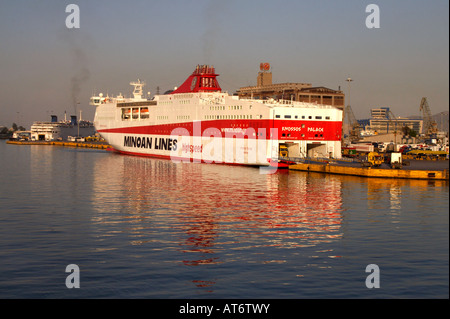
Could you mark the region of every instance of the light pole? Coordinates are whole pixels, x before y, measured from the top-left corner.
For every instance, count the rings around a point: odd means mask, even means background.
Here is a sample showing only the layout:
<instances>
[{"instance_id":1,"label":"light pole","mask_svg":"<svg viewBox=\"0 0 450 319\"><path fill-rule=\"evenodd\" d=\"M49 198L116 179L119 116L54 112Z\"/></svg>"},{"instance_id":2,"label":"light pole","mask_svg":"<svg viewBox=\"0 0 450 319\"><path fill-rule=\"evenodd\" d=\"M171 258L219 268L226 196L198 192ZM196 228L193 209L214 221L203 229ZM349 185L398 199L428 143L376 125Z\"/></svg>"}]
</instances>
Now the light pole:
<instances>
[{"instance_id":1,"label":"light pole","mask_svg":"<svg viewBox=\"0 0 450 319\"><path fill-rule=\"evenodd\" d=\"M347 118L350 126L348 129L349 134L351 134L352 130L352 124L353 126L352 119L350 116L351 112L352 114L350 103L350 82L354 81L349 77L345 80L348 82L348 100L347 107L344 107L344 115L343 117L344 119ZM345 113L347 113L349 114L345 114ZM344 125L343 128L344 130Z\"/></svg>"},{"instance_id":2,"label":"light pole","mask_svg":"<svg viewBox=\"0 0 450 319\"><path fill-rule=\"evenodd\" d=\"M350 82L354 81L349 77L345 80L348 82L348 95L349 93L348 105L352 105L350 103Z\"/></svg>"}]
</instances>

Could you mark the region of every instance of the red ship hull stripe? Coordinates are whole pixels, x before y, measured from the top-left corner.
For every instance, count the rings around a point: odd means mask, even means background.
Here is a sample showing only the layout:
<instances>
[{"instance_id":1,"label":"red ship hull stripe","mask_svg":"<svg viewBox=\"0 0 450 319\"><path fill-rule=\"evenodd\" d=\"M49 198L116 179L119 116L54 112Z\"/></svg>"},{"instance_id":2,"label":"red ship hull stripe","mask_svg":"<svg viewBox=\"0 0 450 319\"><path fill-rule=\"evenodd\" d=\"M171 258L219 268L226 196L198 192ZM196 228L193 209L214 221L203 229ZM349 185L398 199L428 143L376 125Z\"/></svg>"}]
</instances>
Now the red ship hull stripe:
<instances>
[{"instance_id":1,"label":"red ship hull stripe","mask_svg":"<svg viewBox=\"0 0 450 319\"><path fill-rule=\"evenodd\" d=\"M334 121L306 121L272 120L235 120L219 120L177 123L138 126L107 129L99 129L98 132L105 133L139 134L174 135L205 136L228 137L253 137L253 133L258 134L265 134L265 136L255 135L255 137L262 137L267 139L274 138L278 139L307 140L311 139L318 140L339 141L341 138L342 122ZM273 129L277 129L278 137L270 136Z\"/></svg>"}]
</instances>

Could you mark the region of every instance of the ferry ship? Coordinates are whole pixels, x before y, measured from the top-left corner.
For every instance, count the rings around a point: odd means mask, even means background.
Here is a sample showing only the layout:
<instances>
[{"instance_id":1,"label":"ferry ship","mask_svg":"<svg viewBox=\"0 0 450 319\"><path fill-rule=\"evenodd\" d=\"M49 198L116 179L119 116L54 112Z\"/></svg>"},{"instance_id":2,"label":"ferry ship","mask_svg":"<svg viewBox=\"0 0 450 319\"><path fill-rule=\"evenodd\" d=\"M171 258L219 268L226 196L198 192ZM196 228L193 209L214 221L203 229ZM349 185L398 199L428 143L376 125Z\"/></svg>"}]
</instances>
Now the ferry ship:
<instances>
[{"instance_id":1,"label":"ferry ship","mask_svg":"<svg viewBox=\"0 0 450 319\"><path fill-rule=\"evenodd\" d=\"M37 121L32 124L30 135L31 140L43 141L69 140L72 138L82 138L93 135L95 132L95 128L93 123L89 121L81 119L81 113L79 121L75 115L72 115L70 121L66 119L59 121L56 115L51 115L51 121Z\"/></svg>"},{"instance_id":2,"label":"ferry ship","mask_svg":"<svg viewBox=\"0 0 450 319\"><path fill-rule=\"evenodd\" d=\"M118 152L124 154L155 157L182 161L279 167L286 164L288 159L312 157L341 157L341 142L343 111L333 106L300 102L290 100L258 99L245 99L223 92L218 82L214 66L198 65L182 85L172 91L149 98L144 97L143 90L144 82L140 81L129 83L134 86L133 97L125 98L121 94L115 97L104 96L100 94L91 97L90 104L96 106L94 122L97 132Z\"/></svg>"}]
</instances>

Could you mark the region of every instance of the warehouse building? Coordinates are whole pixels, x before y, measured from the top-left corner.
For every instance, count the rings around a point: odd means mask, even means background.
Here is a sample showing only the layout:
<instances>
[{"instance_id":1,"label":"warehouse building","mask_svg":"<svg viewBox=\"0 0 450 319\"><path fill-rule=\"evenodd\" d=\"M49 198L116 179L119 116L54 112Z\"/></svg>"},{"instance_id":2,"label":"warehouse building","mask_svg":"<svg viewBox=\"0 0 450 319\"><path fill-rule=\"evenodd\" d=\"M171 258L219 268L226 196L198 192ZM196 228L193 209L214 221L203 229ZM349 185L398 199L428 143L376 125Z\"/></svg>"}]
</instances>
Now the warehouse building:
<instances>
[{"instance_id":1,"label":"warehouse building","mask_svg":"<svg viewBox=\"0 0 450 319\"><path fill-rule=\"evenodd\" d=\"M272 81L272 74L269 63L261 63L259 72L257 78L257 85L255 86L241 87L236 93L240 98L257 99L267 99L271 98L297 101L310 103L314 103L327 105L331 105L343 110L345 103L345 94L340 90L335 90L321 86L314 87L309 83L280 83L274 84Z\"/></svg>"}]
</instances>

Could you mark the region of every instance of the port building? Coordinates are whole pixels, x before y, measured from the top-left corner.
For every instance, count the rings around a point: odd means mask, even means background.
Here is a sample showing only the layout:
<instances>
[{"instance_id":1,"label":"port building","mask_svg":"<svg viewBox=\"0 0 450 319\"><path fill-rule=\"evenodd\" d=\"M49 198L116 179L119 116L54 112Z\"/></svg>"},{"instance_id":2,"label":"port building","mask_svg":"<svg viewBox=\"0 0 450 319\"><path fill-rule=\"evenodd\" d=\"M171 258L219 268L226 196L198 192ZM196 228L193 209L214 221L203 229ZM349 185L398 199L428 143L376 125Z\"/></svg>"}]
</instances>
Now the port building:
<instances>
[{"instance_id":1,"label":"port building","mask_svg":"<svg viewBox=\"0 0 450 319\"><path fill-rule=\"evenodd\" d=\"M241 87L236 93L240 98L257 99L268 99L272 98L276 100L288 100L334 106L339 109L343 110L345 105L345 94L340 90L336 90L321 86L314 86L310 83L273 83L272 78L272 72L269 63L260 63L260 71L257 76L256 86Z\"/></svg>"},{"instance_id":2,"label":"port building","mask_svg":"<svg viewBox=\"0 0 450 319\"><path fill-rule=\"evenodd\" d=\"M358 120L358 124L366 130L369 130L377 133L378 134L388 134L396 132L401 132L404 127L408 127L410 129L414 131L418 134L422 133L423 129L423 119L416 117L394 117L389 107L371 108L371 117L367 119Z\"/></svg>"}]
</instances>

